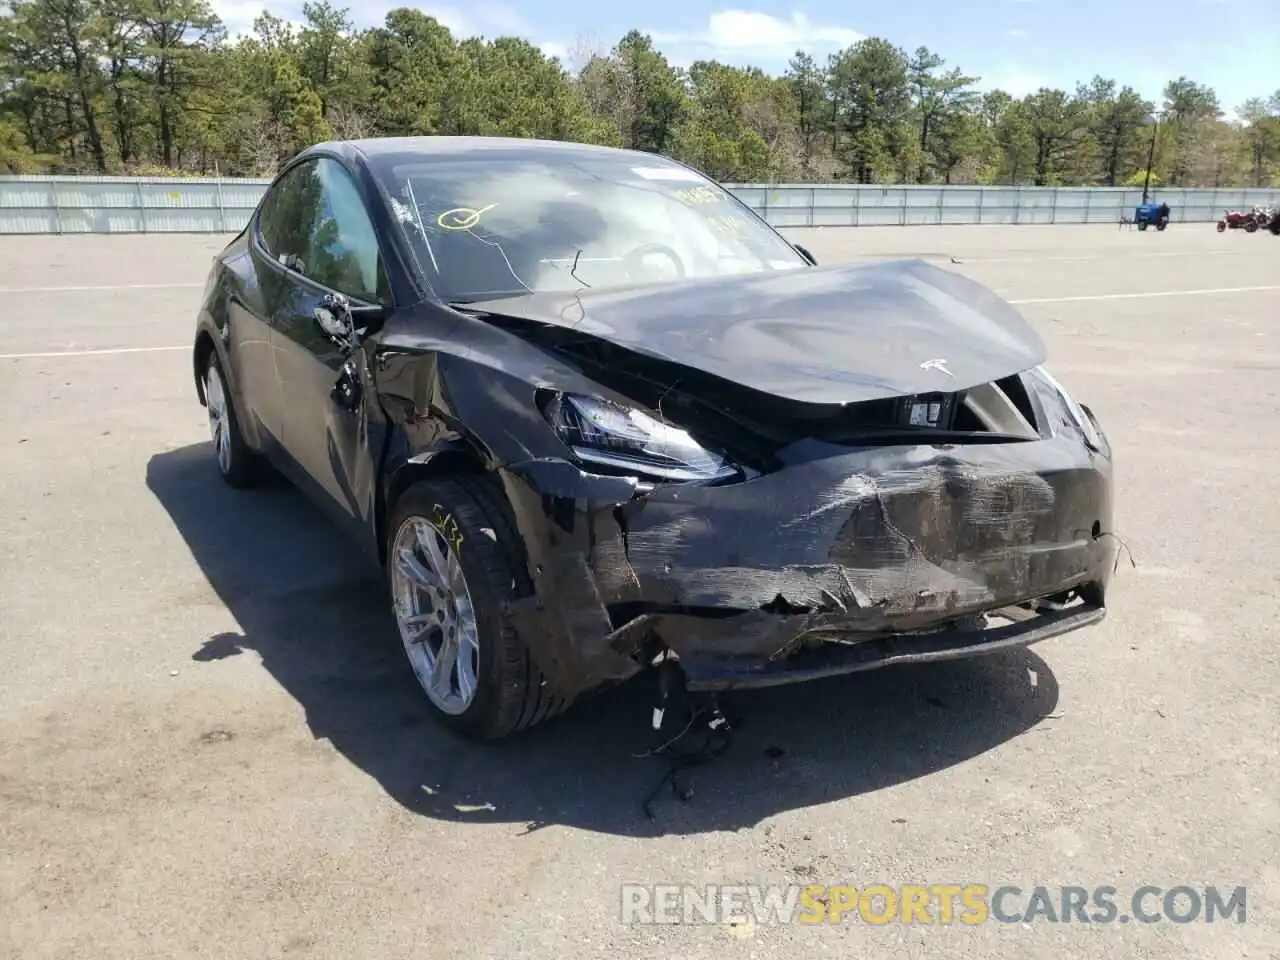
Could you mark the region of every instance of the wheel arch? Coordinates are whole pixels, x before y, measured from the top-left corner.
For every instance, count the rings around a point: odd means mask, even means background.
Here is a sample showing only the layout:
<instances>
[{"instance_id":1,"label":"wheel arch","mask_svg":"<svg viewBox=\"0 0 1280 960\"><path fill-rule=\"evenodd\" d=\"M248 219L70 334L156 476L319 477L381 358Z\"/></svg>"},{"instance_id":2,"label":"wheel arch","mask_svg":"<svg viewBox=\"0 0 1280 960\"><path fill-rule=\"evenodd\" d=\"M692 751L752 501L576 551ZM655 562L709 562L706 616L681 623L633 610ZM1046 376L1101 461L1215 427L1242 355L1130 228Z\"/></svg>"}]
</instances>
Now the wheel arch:
<instances>
[{"instance_id":1,"label":"wheel arch","mask_svg":"<svg viewBox=\"0 0 1280 960\"><path fill-rule=\"evenodd\" d=\"M464 436L448 441L430 450L414 454L393 469L387 474L376 504L376 530L378 559L385 570L387 559L386 553L389 520L400 497L411 487L420 481L442 477L455 477L468 474L490 475L485 460L477 446Z\"/></svg>"},{"instance_id":2,"label":"wheel arch","mask_svg":"<svg viewBox=\"0 0 1280 960\"><path fill-rule=\"evenodd\" d=\"M197 334L193 348L192 360L193 364L193 377L199 401L202 406L207 405L204 384L204 372L211 358L217 351L216 341L212 333L206 328L202 327Z\"/></svg>"}]
</instances>

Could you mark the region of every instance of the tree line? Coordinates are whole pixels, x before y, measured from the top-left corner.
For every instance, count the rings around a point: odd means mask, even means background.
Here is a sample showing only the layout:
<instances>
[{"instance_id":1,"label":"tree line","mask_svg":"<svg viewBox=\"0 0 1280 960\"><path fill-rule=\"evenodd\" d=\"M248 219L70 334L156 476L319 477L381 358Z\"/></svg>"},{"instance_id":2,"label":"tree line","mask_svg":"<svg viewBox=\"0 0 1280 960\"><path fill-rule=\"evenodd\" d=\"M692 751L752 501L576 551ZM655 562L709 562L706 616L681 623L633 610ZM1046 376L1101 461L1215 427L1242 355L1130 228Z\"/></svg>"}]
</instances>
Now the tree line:
<instances>
[{"instance_id":1,"label":"tree line","mask_svg":"<svg viewBox=\"0 0 1280 960\"><path fill-rule=\"evenodd\" d=\"M0 0L0 172L268 176L299 150L324 139L390 135L496 135L576 140L659 152L691 163L722 182L827 182L953 184L1120 185L1142 183L1150 155L1152 183L1191 187L1280 185L1280 90L1239 105L1229 120L1213 89L1184 77L1169 81L1158 104L1113 79L1097 76L1072 91L1044 88L1019 98L992 88L924 46L911 53L882 38L865 38L821 61L798 51L782 76L708 60L677 68L641 31L631 31L609 50L583 42L561 59L518 37L460 38L420 10L391 10L381 26L356 30L347 11L324 0L303 4L304 22L296 27L264 11L249 35L230 38L206 0L8 0Z\"/></svg>"}]
</instances>

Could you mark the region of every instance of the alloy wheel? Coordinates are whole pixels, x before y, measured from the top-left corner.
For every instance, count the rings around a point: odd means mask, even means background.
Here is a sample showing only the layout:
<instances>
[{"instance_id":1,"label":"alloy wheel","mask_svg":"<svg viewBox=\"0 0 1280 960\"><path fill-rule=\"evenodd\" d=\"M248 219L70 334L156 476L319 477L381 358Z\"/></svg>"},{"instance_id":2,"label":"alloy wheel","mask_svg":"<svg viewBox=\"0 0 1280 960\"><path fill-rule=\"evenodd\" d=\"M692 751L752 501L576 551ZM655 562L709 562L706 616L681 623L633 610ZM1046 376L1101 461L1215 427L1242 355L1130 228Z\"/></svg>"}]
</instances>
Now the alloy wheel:
<instances>
[{"instance_id":1,"label":"alloy wheel","mask_svg":"<svg viewBox=\"0 0 1280 960\"><path fill-rule=\"evenodd\" d=\"M232 464L230 413L224 384L216 365L211 364L207 373L205 388L205 395L211 438L214 444L219 468L225 474L230 472Z\"/></svg>"},{"instance_id":2,"label":"alloy wheel","mask_svg":"<svg viewBox=\"0 0 1280 960\"><path fill-rule=\"evenodd\" d=\"M455 716L464 713L475 699L479 666L478 628L471 597L455 546L426 517L410 516L401 524L394 539L389 560L394 610L403 646L422 688L434 705L444 713Z\"/></svg>"}]
</instances>

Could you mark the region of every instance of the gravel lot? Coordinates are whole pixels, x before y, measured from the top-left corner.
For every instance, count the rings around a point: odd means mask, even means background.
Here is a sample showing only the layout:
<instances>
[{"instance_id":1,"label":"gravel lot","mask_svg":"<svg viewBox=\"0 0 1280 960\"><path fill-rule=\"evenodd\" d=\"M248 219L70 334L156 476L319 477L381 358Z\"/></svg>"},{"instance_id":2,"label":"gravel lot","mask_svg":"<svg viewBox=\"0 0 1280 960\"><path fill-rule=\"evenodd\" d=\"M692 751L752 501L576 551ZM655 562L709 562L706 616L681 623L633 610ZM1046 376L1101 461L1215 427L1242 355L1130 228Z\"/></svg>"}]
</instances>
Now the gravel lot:
<instances>
[{"instance_id":1,"label":"gravel lot","mask_svg":"<svg viewBox=\"0 0 1280 960\"><path fill-rule=\"evenodd\" d=\"M322 517L288 486L237 494L219 482L190 378L189 337L207 265L221 237L0 237L0 917L0 958L287 957L711 957L1244 958L1280 957L1280 655L1275 633L1280 613L1280 238L1217 233L1207 223L1139 234L1110 227L963 227L796 231L821 261L921 255L979 279L1016 303L1047 339L1054 373L1097 412L1117 449L1118 521L1137 566L1121 565L1104 625L1014 654L925 669L905 668L732 698L742 725L731 753L696 774L690 802L662 795L654 827L639 810L666 765L630 756L644 747L648 690L625 687L506 745L478 747L453 740L430 722L397 644L380 588ZM619 921L621 882L1114 885L1123 900L1138 885L1248 887L1247 923L901 925L640 927Z\"/></svg>"}]
</instances>

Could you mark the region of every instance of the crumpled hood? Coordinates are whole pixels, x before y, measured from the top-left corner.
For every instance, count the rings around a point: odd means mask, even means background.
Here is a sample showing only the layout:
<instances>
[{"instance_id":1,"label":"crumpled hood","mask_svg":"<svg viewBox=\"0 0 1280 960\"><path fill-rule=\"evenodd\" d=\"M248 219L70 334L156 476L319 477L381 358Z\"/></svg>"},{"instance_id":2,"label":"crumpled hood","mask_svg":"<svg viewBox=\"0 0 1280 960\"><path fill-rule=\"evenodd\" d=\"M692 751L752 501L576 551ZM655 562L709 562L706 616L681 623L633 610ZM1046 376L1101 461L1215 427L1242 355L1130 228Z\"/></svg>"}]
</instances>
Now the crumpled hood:
<instances>
[{"instance_id":1,"label":"crumpled hood","mask_svg":"<svg viewBox=\"0 0 1280 960\"><path fill-rule=\"evenodd\" d=\"M1045 344L1013 307L975 281L915 259L871 265L839 265L609 290L533 294L477 304L478 309L570 329L702 371L756 390L804 403L846 403L937 391L954 391L1005 377L1044 362Z\"/></svg>"}]
</instances>

